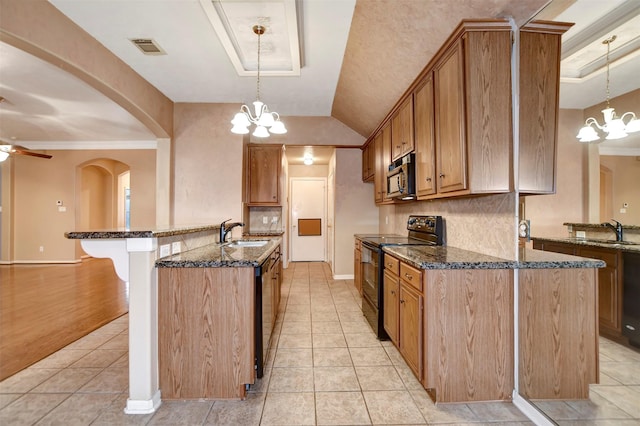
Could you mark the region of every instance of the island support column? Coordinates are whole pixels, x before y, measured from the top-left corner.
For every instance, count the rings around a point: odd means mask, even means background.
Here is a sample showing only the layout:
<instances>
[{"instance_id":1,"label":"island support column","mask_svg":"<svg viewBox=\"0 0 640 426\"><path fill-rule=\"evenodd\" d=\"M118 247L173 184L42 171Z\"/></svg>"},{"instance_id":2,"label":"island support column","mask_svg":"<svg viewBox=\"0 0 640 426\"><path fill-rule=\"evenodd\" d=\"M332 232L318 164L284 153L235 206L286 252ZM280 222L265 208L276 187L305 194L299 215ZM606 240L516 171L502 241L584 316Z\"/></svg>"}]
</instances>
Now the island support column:
<instances>
[{"instance_id":1,"label":"island support column","mask_svg":"<svg viewBox=\"0 0 640 426\"><path fill-rule=\"evenodd\" d=\"M157 273L155 266L157 242L157 238L132 238L126 240L129 257L129 292L130 296L129 317L129 396L125 410L126 414L145 414L154 412L161 405L161 396L159 388L158 369L158 314L157 310L158 302Z\"/></svg>"},{"instance_id":2,"label":"island support column","mask_svg":"<svg viewBox=\"0 0 640 426\"><path fill-rule=\"evenodd\" d=\"M151 414L161 405L161 394L159 388L158 349L158 313L157 274L155 266L157 243L157 237L144 238L86 239L81 239L81 244L86 253L96 258L111 258L119 278L128 283L129 293L129 397L124 411L128 414Z\"/></svg>"}]
</instances>

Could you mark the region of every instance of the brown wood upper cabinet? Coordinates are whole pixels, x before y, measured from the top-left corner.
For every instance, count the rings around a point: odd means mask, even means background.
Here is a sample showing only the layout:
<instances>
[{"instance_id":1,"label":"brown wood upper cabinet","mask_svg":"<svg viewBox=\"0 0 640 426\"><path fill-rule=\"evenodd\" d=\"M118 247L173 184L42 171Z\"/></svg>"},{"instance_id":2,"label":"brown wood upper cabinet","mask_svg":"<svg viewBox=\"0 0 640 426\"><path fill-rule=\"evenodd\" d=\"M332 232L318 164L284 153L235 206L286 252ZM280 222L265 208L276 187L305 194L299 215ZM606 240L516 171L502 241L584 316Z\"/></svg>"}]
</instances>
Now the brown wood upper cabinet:
<instances>
[{"instance_id":1,"label":"brown wood upper cabinet","mask_svg":"<svg viewBox=\"0 0 640 426\"><path fill-rule=\"evenodd\" d=\"M512 27L504 20L474 20L461 23L408 89L385 119L392 122L392 160L416 149L416 190L419 199L511 192L515 191L513 159L512 88L511 66L512 56ZM521 45L516 53L520 60L519 83L520 96L519 131L520 135L519 188L524 193L553 193L555 189L555 164L560 52L561 35L572 25L558 22L531 22L521 29ZM412 117L407 115L411 109Z\"/></svg>"},{"instance_id":2,"label":"brown wood upper cabinet","mask_svg":"<svg viewBox=\"0 0 640 426\"><path fill-rule=\"evenodd\" d=\"M362 180L365 182L370 182L374 179L376 155L375 150L375 140L371 140L363 147L362 160Z\"/></svg>"},{"instance_id":3,"label":"brown wood upper cabinet","mask_svg":"<svg viewBox=\"0 0 640 426\"><path fill-rule=\"evenodd\" d=\"M545 22L533 22L523 27L520 32L520 77L519 88L520 92L519 167L519 191L524 194L542 194L555 193L556 181L556 156L558 111L559 105L559 84L561 41L561 36L571 25Z\"/></svg>"},{"instance_id":4,"label":"brown wood upper cabinet","mask_svg":"<svg viewBox=\"0 0 640 426\"><path fill-rule=\"evenodd\" d=\"M388 203L394 200L387 198L386 175L391 159L391 124L389 121L378 133L374 139L375 145L376 159L374 183L375 189L375 204Z\"/></svg>"},{"instance_id":5,"label":"brown wood upper cabinet","mask_svg":"<svg viewBox=\"0 0 640 426\"><path fill-rule=\"evenodd\" d=\"M399 107L392 117L392 135L391 139L392 149L392 160L395 160L414 150L414 144L413 101L412 96L408 96Z\"/></svg>"},{"instance_id":6,"label":"brown wood upper cabinet","mask_svg":"<svg viewBox=\"0 0 640 426\"><path fill-rule=\"evenodd\" d=\"M280 180L282 145L249 144L247 147L247 186L246 190L247 196L246 200L249 205L280 205Z\"/></svg>"},{"instance_id":7,"label":"brown wood upper cabinet","mask_svg":"<svg viewBox=\"0 0 640 426\"><path fill-rule=\"evenodd\" d=\"M434 121L434 106L433 77L430 71L414 93L414 118L416 174L416 188L417 196L425 196L434 194L436 190L435 163L435 144Z\"/></svg>"}]
</instances>

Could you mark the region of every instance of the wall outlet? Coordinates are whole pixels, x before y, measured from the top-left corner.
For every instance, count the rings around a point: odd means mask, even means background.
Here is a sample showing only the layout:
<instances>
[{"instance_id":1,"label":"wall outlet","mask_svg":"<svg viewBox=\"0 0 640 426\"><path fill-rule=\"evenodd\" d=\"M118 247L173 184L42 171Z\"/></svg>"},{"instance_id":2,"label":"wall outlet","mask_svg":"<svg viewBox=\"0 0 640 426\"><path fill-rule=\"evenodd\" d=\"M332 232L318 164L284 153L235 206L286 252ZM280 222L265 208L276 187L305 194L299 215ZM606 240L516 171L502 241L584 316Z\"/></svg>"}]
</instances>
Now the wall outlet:
<instances>
[{"instance_id":1,"label":"wall outlet","mask_svg":"<svg viewBox=\"0 0 640 426\"><path fill-rule=\"evenodd\" d=\"M170 255L170 248L171 250L170 244L160 245L160 258L165 257Z\"/></svg>"},{"instance_id":2,"label":"wall outlet","mask_svg":"<svg viewBox=\"0 0 640 426\"><path fill-rule=\"evenodd\" d=\"M262 223L264 224L268 224L268 218L267 216L263 216L262 219Z\"/></svg>"},{"instance_id":3,"label":"wall outlet","mask_svg":"<svg viewBox=\"0 0 640 426\"><path fill-rule=\"evenodd\" d=\"M44 252L44 246L39 246L39 252L42 253Z\"/></svg>"},{"instance_id":4,"label":"wall outlet","mask_svg":"<svg viewBox=\"0 0 640 426\"><path fill-rule=\"evenodd\" d=\"M576 238L586 238L586 231L576 231Z\"/></svg>"},{"instance_id":5,"label":"wall outlet","mask_svg":"<svg viewBox=\"0 0 640 426\"><path fill-rule=\"evenodd\" d=\"M273 219L271 220L272 224L274 224L278 223L278 217L275 216L271 218Z\"/></svg>"},{"instance_id":6,"label":"wall outlet","mask_svg":"<svg viewBox=\"0 0 640 426\"><path fill-rule=\"evenodd\" d=\"M179 241L175 241L177 242L173 242L171 246L171 252L172 254L176 254L181 252L181 242Z\"/></svg>"},{"instance_id":7,"label":"wall outlet","mask_svg":"<svg viewBox=\"0 0 640 426\"><path fill-rule=\"evenodd\" d=\"M621 213L626 213L627 211L627 209L626 208L622 208L618 211Z\"/></svg>"},{"instance_id":8,"label":"wall outlet","mask_svg":"<svg viewBox=\"0 0 640 426\"><path fill-rule=\"evenodd\" d=\"M59 212L66 212L66 206L59 206L58 209Z\"/></svg>"}]
</instances>

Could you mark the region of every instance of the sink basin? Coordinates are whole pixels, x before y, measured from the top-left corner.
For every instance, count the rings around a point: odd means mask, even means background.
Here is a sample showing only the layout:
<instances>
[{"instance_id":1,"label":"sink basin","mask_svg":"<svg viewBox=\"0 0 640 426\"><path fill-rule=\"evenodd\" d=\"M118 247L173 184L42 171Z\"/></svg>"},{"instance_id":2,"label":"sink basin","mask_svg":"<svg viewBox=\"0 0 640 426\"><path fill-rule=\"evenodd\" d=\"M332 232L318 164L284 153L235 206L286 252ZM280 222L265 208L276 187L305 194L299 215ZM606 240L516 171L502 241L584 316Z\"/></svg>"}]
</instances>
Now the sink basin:
<instances>
[{"instance_id":1,"label":"sink basin","mask_svg":"<svg viewBox=\"0 0 640 426\"><path fill-rule=\"evenodd\" d=\"M269 242L266 240L235 240L227 244L228 246L237 247L261 247L267 244Z\"/></svg>"}]
</instances>

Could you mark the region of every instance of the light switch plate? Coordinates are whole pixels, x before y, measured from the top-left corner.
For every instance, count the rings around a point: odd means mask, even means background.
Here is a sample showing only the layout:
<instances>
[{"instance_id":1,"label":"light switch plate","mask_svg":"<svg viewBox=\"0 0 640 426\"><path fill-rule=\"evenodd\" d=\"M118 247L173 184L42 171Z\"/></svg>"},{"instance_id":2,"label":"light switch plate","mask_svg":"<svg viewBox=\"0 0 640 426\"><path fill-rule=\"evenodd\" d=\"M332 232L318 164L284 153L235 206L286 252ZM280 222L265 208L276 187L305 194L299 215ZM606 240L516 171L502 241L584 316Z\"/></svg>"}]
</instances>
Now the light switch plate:
<instances>
[{"instance_id":1,"label":"light switch plate","mask_svg":"<svg viewBox=\"0 0 640 426\"><path fill-rule=\"evenodd\" d=\"M171 247L170 244L160 245L160 258L168 256L171 254L170 251Z\"/></svg>"},{"instance_id":2,"label":"light switch plate","mask_svg":"<svg viewBox=\"0 0 640 426\"><path fill-rule=\"evenodd\" d=\"M268 224L268 218L267 216L263 216L262 219L263 224Z\"/></svg>"},{"instance_id":3,"label":"light switch plate","mask_svg":"<svg viewBox=\"0 0 640 426\"><path fill-rule=\"evenodd\" d=\"M586 231L576 231L576 238L586 238Z\"/></svg>"},{"instance_id":4,"label":"light switch plate","mask_svg":"<svg viewBox=\"0 0 640 426\"><path fill-rule=\"evenodd\" d=\"M171 252L172 254L176 254L181 252L181 242L179 241L175 241L177 242L173 242L171 248Z\"/></svg>"}]
</instances>

